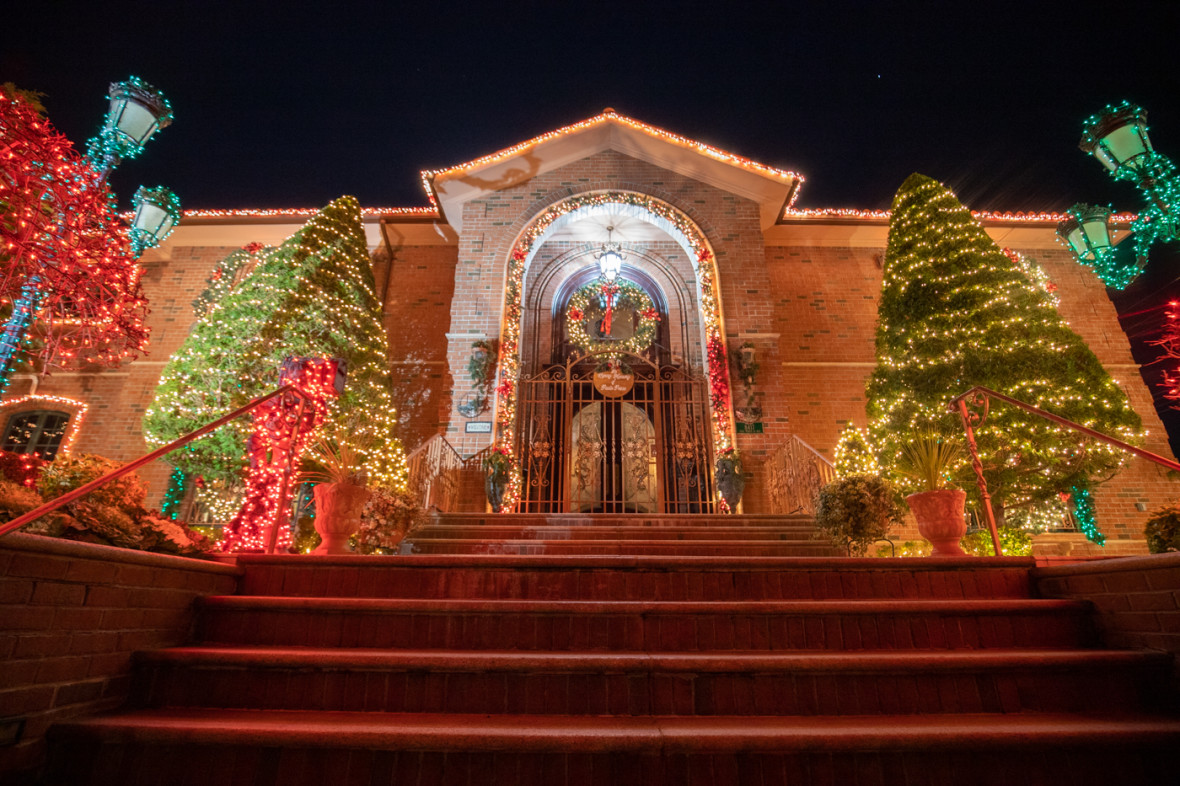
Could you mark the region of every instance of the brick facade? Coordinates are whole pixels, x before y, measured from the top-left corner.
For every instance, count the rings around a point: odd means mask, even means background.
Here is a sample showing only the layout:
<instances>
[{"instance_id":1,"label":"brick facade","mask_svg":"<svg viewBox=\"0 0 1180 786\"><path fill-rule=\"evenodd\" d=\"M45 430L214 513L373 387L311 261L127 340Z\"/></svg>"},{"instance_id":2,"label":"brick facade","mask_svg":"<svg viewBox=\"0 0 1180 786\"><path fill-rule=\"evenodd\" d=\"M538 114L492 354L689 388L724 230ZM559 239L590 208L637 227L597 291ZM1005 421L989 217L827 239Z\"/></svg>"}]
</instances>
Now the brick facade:
<instances>
[{"instance_id":1,"label":"brick facade","mask_svg":"<svg viewBox=\"0 0 1180 786\"><path fill-rule=\"evenodd\" d=\"M465 456L490 445L490 435L465 433L466 419L455 411L470 387L466 369L473 340L500 337L508 256L519 235L550 206L576 194L635 192L663 200L690 218L714 250L724 329L731 353L747 340L755 346L760 369L756 390L763 410L764 433L737 435L737 445L747 458L746 512L770 512L762 464L793 434L831 458L840 431L849 420L864 424L864 384L874 365L874 333L887 226L879 219L783 219L768 225L766 202L725 189L690 167L652 163L637 152L606 148L548 167L536 167L496 180L465 200L452 219L391 216L366 220L390 341L389 354L404 415L402 441L411 449L439 431ZM144 282L153 310L151 355L116 371L97 374L57 374L43 382L38 392L83 398L92 408L75 449L128 459L144 449L139 421L152 395L160 368L186 335L192 320L190 304L218 260L252 239L275 244L299 226L293 219L200 219L178 229L177 240L146 256ZM988 225L999 242L1036 258L1058 286L1062 314L1124 387L1151 434L1146 448L1170 456L1164 433L1104 289L1093 275L1053 244L1051 224ZM686 252L665 233L628 261L656 280L669 307L666 317L672 356L703 370L698 287ZM555 239L542 244L526 273L521 350L526 374L549 357L554 295L567 276L594 260L584 244ZM1179 487L1153 466L1137 458L1095 493L1099 522L1106 535L1132 551L1141 547L1144 513L1173 500ZM144 473L158 496L165 486L165 466ZM10 395L26 392L18 381ZM482 183L473 175L462 182Z\"/></svg>"}]
</instances>

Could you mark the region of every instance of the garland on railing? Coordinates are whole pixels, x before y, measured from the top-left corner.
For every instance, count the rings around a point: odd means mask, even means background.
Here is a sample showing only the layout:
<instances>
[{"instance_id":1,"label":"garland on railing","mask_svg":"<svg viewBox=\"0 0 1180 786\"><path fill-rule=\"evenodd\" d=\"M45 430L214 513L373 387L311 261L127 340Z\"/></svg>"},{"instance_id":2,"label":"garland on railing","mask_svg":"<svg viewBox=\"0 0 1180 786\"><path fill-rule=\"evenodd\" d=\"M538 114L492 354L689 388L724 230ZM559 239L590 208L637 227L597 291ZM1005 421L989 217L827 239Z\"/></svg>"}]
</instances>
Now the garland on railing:
<instances>
[{"instance_id":1,"label":"garland on railing","mask_svg":"<svg viewBox=\"0 0 1180 786\"><path fill-rule=\"evenodd\" d=\"M715 282L715 261L706 239L689 218L671 205L647 195L628 192L608 192L575 196L549 206L523 232L511 252L507 270L501 331L496 442L497 449L507 457L511 467L503 510L511 512L520 496L521 469L512 447L516 423L515 380L519 377L520 363L519 343L521 327L521 304L526 263L538 240L559 218L575 210L616 204L636 207L670 223L693 250L705 334L715 450L720 453L733 446L728 362Z\"/></svg>"}]
</instances>

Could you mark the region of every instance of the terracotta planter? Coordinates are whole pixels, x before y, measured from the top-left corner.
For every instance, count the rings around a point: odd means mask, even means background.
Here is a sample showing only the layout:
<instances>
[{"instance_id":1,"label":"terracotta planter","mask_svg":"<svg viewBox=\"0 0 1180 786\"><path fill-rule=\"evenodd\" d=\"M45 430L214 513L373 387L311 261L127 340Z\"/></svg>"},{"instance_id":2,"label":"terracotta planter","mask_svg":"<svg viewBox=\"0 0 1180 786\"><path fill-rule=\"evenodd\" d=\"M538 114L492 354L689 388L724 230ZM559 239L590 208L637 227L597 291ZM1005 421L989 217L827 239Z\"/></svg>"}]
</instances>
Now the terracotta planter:
<instances>
[{"instance_id":1,"label":"terracotta planter","mask_svg":"<svg viewBox=\"0 0 1180 786\"><path fill-rule=\"evenodd\" d=\"M314 495L316 507L314 526L323 541L312 553L321 554L349 554L348 545L349 538L359 529L361 515L371 493L367 487L346 483L331 483L314 486Z\"/></svg>"},{"instance_id":2,"label":"terracotta planter","mask_svg":"<svg viewBox=\"0 0 1180 786\"><path fill-rule=\"evenodd\" d=\"M906 499L915 517L920 534L933 545L932 557L967 557L959 542L966 532L964 512L966 492L956 489L943 489L908 495Z\"/></svg>"}]
</instances>

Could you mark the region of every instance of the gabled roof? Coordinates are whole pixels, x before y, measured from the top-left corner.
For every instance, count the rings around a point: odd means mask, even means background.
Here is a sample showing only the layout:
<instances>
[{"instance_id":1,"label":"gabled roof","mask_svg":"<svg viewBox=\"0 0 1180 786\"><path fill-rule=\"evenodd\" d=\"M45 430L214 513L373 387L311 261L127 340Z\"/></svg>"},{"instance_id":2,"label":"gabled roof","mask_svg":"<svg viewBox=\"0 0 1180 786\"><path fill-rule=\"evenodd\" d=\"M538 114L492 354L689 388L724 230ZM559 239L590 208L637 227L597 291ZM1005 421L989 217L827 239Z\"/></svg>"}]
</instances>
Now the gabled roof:
<instances>
[{"instance_id":1,"label":"gabled roof","mask_svg":"<svg viewBox=\"0 0 1180 786\"><path fill-rule=\"evenodd\" d=\"M445 169L429 170L422 173L423 183L429 197L456 231L462 232L462 206L468 201L484 194L518 184L543 173L609 149L698 180L730 193L752 200L760 204L761 223L764 228L773 225L796 199L804 178L796 173L764 165L623 116L608 108L599 115L472 161Z\"/></svg>"}]
</instances>

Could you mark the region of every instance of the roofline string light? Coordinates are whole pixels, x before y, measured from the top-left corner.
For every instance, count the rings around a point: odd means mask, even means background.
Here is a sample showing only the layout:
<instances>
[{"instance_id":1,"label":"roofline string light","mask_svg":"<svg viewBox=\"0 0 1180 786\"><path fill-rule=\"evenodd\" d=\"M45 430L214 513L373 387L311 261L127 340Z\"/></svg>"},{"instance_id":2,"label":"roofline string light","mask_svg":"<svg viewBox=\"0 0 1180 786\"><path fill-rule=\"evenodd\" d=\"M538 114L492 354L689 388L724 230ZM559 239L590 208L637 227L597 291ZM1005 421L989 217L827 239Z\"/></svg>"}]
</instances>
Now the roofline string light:
<instances>
[{"instance_id":1,"label":"roofline string light","mask_svg":"<svg viewBox=\"0 0 1180 786\"><path fill-rule=\"evenodd\" d=\"M737 166L753 173L783 181L793 186L788 207L794 204L806 179L797 173L768 166L622 115L607 107L601 114L574 124L541 135L513 146L462 164L442 169L424 170L421 174L423 186L432 204L437 206L433 185L435 178L462 174L503 161L531 148L549 141L581 132L610 121L614 121L652 137L701 154L720 162Z\"/></svg>"}]
</instances>

